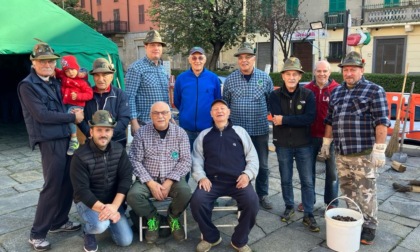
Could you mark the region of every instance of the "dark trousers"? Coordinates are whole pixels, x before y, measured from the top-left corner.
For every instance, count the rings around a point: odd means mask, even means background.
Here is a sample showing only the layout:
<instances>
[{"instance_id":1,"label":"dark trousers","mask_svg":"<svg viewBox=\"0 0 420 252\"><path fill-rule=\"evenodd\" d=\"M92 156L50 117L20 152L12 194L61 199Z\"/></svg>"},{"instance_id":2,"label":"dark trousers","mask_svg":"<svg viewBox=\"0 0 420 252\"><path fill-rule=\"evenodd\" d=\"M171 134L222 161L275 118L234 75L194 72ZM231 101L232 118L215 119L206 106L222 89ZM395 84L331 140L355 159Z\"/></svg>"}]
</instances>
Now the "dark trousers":
<instances>
[{"instance_id":1,"label":"dark trousers","mask_svg":"<svg viewBox=\"0 0 420 252\"><path fill-rule=\"evenodd\" d=\"M190 206L192 214L199 227L205 241L212 243L216 242L220 237L220 233L216 226L212 222L212 211L214 207L214 203L217 198L221 196L229 196L237 200L238 208L241 212L238 222L239 222L235 228L231 239L233 244L237 247L242 247L248 243L248 236L256 221L256 216L259 209L259 199L251 184L251 182L246 188L240 189L236 189L236 182L232 183L226 183L218 181L212 181L212 186L210 192L207 192L197 187L191 199Z\"/></svg>"},{"instance_id":2,"label":"dark trousers","mask_svg":"<svg viewBox=\"0 0 420 252\"><path fill-rule=\"evenodd\" d=\"M45 238L49 229L57 229L68 221L68 216L72 203L73 190L69 175L70 158L66 154L68 147L69 141L68 137L56 140L43 142L39 143L41 154L44 182L43 188L40 193L34 221L31 231L31 237L35 239Z\"/></svg>"},{"instance_id":3,"label":"dark trousers","mask_svg":"<svg viewBox=\"0 0 420 252\"><path fill-rule=\"evenodd\" d=\"M268 146L269 134L264 134L266 135L252 136L251 135L251 139L255 148L256 149L259 161L259 169L258 174L256 178L255 184L255 188L256 192L260 199L268 195L269 185L269 177L270 171L268 167Z\"/></svg>"}]
</instances>

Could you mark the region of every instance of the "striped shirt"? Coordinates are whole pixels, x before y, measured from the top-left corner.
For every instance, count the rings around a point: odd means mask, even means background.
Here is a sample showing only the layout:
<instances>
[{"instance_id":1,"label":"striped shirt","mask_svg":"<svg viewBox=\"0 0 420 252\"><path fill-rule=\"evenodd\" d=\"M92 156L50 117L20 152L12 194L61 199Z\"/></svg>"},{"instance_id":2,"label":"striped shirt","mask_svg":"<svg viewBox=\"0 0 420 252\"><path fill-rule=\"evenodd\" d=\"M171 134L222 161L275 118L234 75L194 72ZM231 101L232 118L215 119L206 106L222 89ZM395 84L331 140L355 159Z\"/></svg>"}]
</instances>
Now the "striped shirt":
<instances>
[{"instance_id":1,"label":"striped shirt","mask_svg":"<svg viewBox=\"0 0 420 252\"><path fill-rule=\"evenodd\" d=\"M325 120L326 124L332 125L334 143L336 152L342 155L346 155L358 153L373 148L375 141L375 130L376 126L381 125L390 126L390 122L388 118L388 109L385 91L382 87L371 82L362 77L353 89L348 89L344 83L334 89L331 93L327 116Z\"/></svg>"},{"instance_id":2,"label":"striped shirt","mask_svg":"<svg viewBox=\"0 0 420 252\"><path fill-rule=\"evenodd\" d=\"M130 119L134 119L136 118L143 122L148 122L150 119L150 108L156 101L163 101L169 104L168 84L169 80L168 75L165 71L161 60L158 65L157 65L146 57L145 57L133 63L129 68L126 75L126 93L128 97L129 106L131 113Z\"/></svg>"},{"instance_id":3,"label":"striped shirt","mask_svg":"<svg viewBox=\"0 0 420 252\"><path fill-rule=\"evenodd\" d=\"M192 162L191 158L189 140L185 131L175 124L169 123L169 128L164 139L161 138L157 130L154 127L151 122L141 127L136 134L131 145L129 157L133 167L133 174L138 178L141 183L145 183L151 180L159 180L163 182L167 179L178 181L190 171Z\"/></svg>"},{"instance_id":4,"label":"striped shirt","mask_svg":"<svg viewBox=\"0 0 420 252\"><path fill-rule=\"evenodd\" d=\"M269 133L269 123L267 119L267 116L269 112L268 101L270 93L273 91L273 84L269 75L262 71L256 68L255 67L249 81L247 81L242 73L238 70L235 71L228 76L225 82L223 90L223 98L228 104L231 111L230 118L234 125L243 126L250 136L255 136L264 135Z\"/></svg>"}]
</instances>

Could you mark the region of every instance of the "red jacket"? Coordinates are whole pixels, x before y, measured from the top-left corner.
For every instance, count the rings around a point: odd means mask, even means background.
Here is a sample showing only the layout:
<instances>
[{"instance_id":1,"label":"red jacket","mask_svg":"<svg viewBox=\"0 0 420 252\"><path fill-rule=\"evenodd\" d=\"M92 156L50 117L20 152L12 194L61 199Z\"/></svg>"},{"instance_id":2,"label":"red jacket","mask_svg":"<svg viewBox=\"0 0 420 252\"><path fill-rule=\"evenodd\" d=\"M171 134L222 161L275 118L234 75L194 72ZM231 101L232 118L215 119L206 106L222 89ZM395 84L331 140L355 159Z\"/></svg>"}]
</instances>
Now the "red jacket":
<instances>
[{"instance_id":1,"label":"red jacket","mask_svg":"<svg viewBox=\"0 0 420 252\"><path fill-rule=\"evenodd\" d=\"M324 119L326 118L327 114L328 107L330 95L333 89L340 85L334 80L330 80L328 84L321 89L316 85L315 81L312 81L308 84L304 86L306 88L310 90L314 93L315 97L316 105L316 116L314 121L311 126L311 137L324 137L325 129Z\"/></svg>"},{"instance_id":2,"label":"red jacket","mask_svg":"<svg viewBox=\"0 0 420 252\"><path fill-rule=\"evenodd\" d=\"M64 71L56 68L56 77L61 80L61 89L63 104L67 104L84 107L85 103L93 98L93 90L86 80L78 77L74 78L70 78L65 75ZM77 99L73 101L71 94L73 92L77 93Z\"/></svg>"}]
</instances>

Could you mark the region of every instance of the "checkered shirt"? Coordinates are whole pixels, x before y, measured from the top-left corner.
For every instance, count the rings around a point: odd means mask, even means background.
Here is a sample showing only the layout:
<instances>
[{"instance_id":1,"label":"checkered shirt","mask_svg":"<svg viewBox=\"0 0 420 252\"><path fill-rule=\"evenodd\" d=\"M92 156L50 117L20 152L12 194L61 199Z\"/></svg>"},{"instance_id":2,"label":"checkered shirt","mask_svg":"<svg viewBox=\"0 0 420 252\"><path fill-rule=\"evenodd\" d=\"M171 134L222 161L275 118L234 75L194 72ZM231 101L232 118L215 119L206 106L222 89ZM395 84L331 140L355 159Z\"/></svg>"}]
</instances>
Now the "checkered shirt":
<instances>
[{"instance_id":1,"label":"checkered shirt","mask_svg":"<svg viewBox=\"0 0 420 252\"><path fill-rule=\"evenodd\" d=\"M152 104L158 101L163 101L169 104L168 84L169 80L168 75L165 71L160 60L158 65L157 65L146 57L145 57L133 63L129 68L126 75L126 92L128 97L131 114L130 118L133 119L137 118L144 122L150 121L150 108Z\"/></svg>"},{"instance_id":2,"label":"checkered shirt","mask_svg":"<svg viewBox=\"0 0 420 252\"><path fill-rule=\"evenodd\" d=\"M325 120L326 124L332 125L333 132L333 136L336 152L342 155L347 155L361 152L372 148L375 141L375 126L380 125L391 126L388 117L388 109L385 91L382 87L371 82L362 77L353 89L348 89L344 83L339 86L335 89L331 93L327 116Z\"/></svg>"},{"instance_id":3,"label":"checkered shirt","mask_svg":"<svg viewBox=\"0 0 420 252\"><path fill-rule=\"evenodd\" d=\"M150 122L139 129L134 138L130 148L129 158L133 166L133 174L139 179L141 183L145 183L151 180L159 180L162 182L167 179L178 181L191 170L191 158L189 140L185 131L177 125L170 123L168 131L164 139L161 139L160 135L155 129L152 123Z\"/></svg>"},{"instance_id":4,"label":"checkered shirt","mask_svg":"<svg viewBox=\"0 0 420 252\"><path fill-rule=\"evenodd\" d=\"M269 130L269 126L267 118L269 111L269 107L268 103L269 95L273 90L273 83L269 75L258 69L254 68L251 78L248 82L240 71L241 70L236 70L228 76L225 82L223 90L223 98L228 104L231 111L230 118L234 125L244 127L250 136L256 136L268 134Z\"/></svg>"}]
</instances>

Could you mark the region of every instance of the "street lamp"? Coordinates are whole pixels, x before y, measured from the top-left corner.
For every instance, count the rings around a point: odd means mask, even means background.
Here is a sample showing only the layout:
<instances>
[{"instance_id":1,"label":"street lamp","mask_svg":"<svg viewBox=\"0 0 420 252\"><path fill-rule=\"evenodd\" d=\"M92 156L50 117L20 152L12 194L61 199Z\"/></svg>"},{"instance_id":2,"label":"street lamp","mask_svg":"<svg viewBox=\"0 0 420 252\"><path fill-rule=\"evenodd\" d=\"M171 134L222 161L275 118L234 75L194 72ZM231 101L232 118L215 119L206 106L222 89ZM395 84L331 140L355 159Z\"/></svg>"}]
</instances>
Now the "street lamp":
<instances>
[{"instance_id":1,"label":"street lamp","mask_svg":"<svg viewBox=\"0 0 420 252\"><path fill-rule=\"evenodd\" d=\"M311 22L310 24L311 30L317 30L318 34L318 59L320 62L321 58L320 41L319 30L322 29L323 29L323 25L322 21L317 21L315 22Z\"/></svg>"}]
</instances>

